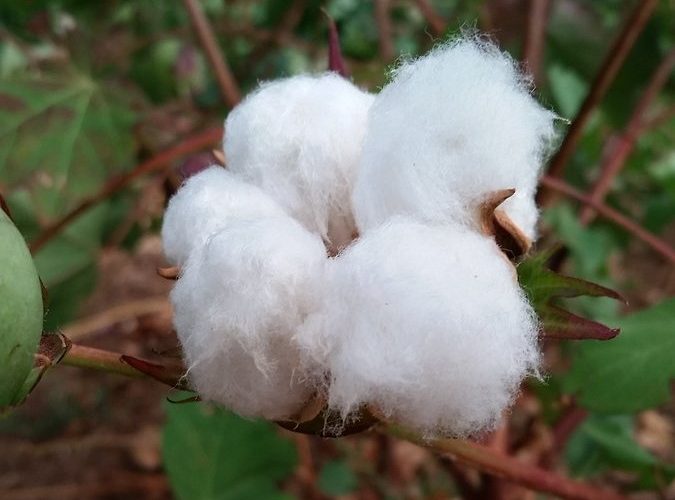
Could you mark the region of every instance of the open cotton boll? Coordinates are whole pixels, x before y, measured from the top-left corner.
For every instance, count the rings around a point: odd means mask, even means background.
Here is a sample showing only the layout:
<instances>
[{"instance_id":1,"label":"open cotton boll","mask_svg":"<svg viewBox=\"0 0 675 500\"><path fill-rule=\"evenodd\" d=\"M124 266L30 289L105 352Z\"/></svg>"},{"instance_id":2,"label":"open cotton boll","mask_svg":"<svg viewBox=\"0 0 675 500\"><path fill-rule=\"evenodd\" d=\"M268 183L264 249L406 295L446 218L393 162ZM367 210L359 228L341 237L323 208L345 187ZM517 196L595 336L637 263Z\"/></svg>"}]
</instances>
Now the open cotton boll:
<instances>
[{"instance_id":1,"label":"open cotton boll","mask_svg":"<svg viewBox=\"0 0 675 500\"><path fill-rule=\"evenodd\" d=\"M261 188L269 194L308 229L319 234L337 249L350 242L355 229L350 199L366 127L367 113L374 98L345 79L332 72L317 76L302 75L265 83L230 112L225 123L224 150L229 170Z\"/></svg>"},{"instance_id":2,"label":"open cotton boll","mask_svg":"<svg viewBox=\"0 0 675 500\"><path fill-rule=\"evenodd\" d=\"M517 283L513 267L503 256L493 240L459 225L427 226L405 219L395 218L363 236L332 262L327 270L326 300L321 311L310 316L298 335L300 344L329 375L328 404L345 415L364 404L372 404L391 419L429 435L464 435L491 428L513 399L524 375L535 370L538 362L537 321Z\"/></svg>"},{"instance_id":3,"label":"open cotton boll","mask_svg":"<svg viewBox=\"0 0 675 500\"><path fill-rule=\"evenodd\" d=\"M292 336L308 314L316 309L326 258L325 248L321 240L288 216L244 221L233 221L209 239L205 246L192 252L171 296L174 312L174 325L182 345L190 381L203 398L217 402L244 416L277 419L288 419L307 402L313 391L298 367L301 360Z\"/></svg>"},{"instance_id":4,"label":"open cotton boll","mask_svg":"<svg viewBox=\"0 0 675 500\"><path fill-rule=\"evenodd\" d=\"M210 236L223 227L231 220L264 216L279 216L284 214L283 209L268 196L256 187L243 182L220 166L213 166L189 178L171 199L165 212L161 234L165 256L171 264L182 266L193 249L202 246Z\"/></svg>"},{"instance_id":5,"label":"open cotton boll","mask_svg":"<svg viewBox=\"0 0 675 500\"><path fill-rule=\"evenodd\" d=\"M553 135L554 114L540 106L528 91L528 85L512 60L489 43L475 39L460 39L437 48L425 57L406 63L396 70L392 80L377 97L371 109L360 169L353 197L355 215L359 229L363 232L380 224L392 215L410 215L424 221L439 222L453 220L468 224L477 224L477 205L492 191L515 188L516 194L502 205L506 213L530 239L534 239L537 216L534 195L541 166Z\"/></svg>"}]
</instances>

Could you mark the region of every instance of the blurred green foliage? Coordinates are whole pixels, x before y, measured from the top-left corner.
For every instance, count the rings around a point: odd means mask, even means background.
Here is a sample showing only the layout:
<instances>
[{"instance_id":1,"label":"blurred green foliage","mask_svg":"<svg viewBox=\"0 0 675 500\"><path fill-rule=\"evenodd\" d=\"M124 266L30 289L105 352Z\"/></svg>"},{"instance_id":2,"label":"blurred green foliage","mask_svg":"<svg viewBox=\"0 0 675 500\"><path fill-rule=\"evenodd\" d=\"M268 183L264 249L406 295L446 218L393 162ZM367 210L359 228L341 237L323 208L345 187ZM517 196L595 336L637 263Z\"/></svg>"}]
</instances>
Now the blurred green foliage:
<instances>
[{"instance_id":1,"label":"blurred green foliage","mask_svg":"<svg viewBox=\"0 0 675 500\"><path fill-rule=\"evenodd\" d=\"M150 0L87 1L81 0L4 1L0 5L0 190L7 198L17 225L29 241L102 184L157 151L138 130L153 129L152 113L178 104L198 113L203 122L219 123L227 112L181 3ZM578 394L580 404L594 412L569 442L566 458L572 472L588 476L613 467L637 473L635 487L652 487L648 477L656 468L672 475L672 467L660 463L632 439L635 411L664 403L669 398L668 383L673 378L675 301L642 300L645 310L625 317L614 301L576 299L576 311L624 329L617 340L563 346L573 366L570 374L553 374L537 390L548 422L559 417L556 402L564 394ZM372 0L307 0L296 26L277 41L276 37L294 0L230 1L204 0L202 4L217 34L220 46L244 92L261 80L326 68L326 23L320 7L324 7L337 22L355 82L375 90L384 83L389 62L380 60ZM197 405L168 406L164 456L174 489L180 498L238 498L254 493L256 498L282 498L275 484L289 474L295 463L292 447L264 423L243 421L229 414ZM633 2L622 0L563 0L552 2L538 96L564 119L572 120L590 87L602 59ZM46 328L53 329L72 319L96 282L96 256L132 207L136 185L110 199L86 213L34 256L50 295ZM662 0L607 95L587 126L581 144L568 166L567 181L586 190L596 177L610 138L621 132L652 71L675 43L675 22L670 1ZM586 227L579 223L577 208L562 202L544 212L543 242L562 241L568 250L565 272L641 297L654 276L615 272L617 260L630 272L637 244L618 228L599 220ZM675 120L644 132L606 201L654 232L672 231L675 208ZM516 59L521 56L526 10L512 8L507 15L478 0L431 1L448 23L446 37L472 27L487 28ZM396 53L413 56L425 52L435 43L414 1L394 1L391 14ZM320 487L328 494L348 493L355 479L344 461L327 463L320 472ZM650 112L650 117L675 104L675 82L671 79Z\"/></svg>"},{"instance_id":2,"label":"blurred green foliage","mask_svg":"<svg viewBox=\"0 0 675 500\"><path fill-rule=\"evenodd\" d=\"M288 477L294 470L297 458L294 446L289 440L279 437L272 423L244 420L230 413L201 404L167 405L167 420L162 444L164 462L177 498L193 500L237 500L260 499L280 500L290 498L278 489L278 482Z\"/></svg>"}]
</instances>

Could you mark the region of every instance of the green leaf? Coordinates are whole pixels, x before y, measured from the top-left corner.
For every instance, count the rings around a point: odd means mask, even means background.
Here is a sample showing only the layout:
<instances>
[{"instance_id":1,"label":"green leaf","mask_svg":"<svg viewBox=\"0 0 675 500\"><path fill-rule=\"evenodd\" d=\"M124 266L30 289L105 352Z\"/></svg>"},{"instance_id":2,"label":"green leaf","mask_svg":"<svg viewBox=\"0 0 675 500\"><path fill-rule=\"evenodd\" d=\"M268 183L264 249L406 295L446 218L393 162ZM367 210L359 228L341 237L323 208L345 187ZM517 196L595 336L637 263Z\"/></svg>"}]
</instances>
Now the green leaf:
<instances>
[{"instance_id":1,"label":"green leaf","mask_svg":"<svg viewBox=\"0 0 675 500\"><path fill-rule=\"evenodd\" d=\"M336 460L327 462L322 468L318 480L318 486L323 493L331 497L348 494L354 491L358 486L358 479L347 463L343 461Z\"/></svg>"},{"instance_id":2,"label":"green leaf","mask_svg":"<svg viewBox=\"0 0 675 500\"><path fill-rule=\"evenodd\" d=\"M623 333L610 343L587 343L577 346L571 370L565 382L566 389L578 394L579 403L589 409L600 412L611 413L634 412L659 405L670 399L670 382L675 376L675 299L670 299L660 304L634 314L616 320Z\"/></svg>"},{"instance_id":3,"label":"green leaf","mask_svg":"<svg viewBox=\"0 0 675 500\"><path fill-rule=\"evenodd\" d=\"M134 145L131 128L133 116L110 91L105 90L97 83L84 75L72 75L54 80L42 79L13 79L0 82L0 179L10 187L22 187L28 190L38 219L47 221L59 216L72 207L82 197L93 193L114 173L130 167L133 159Z\"/></svg>"},{"instance_id":4,"label":"green leaf","mask_svg":"<svg viewBox=\"0 0 675 500\"><path fill-rule=\"evenodd\" d=\"M548 76L552 94L557 106L560 115L569 120L573 119L583 100L587 93L587 85L575 72L555 63L548 71Z\"/></svg>"},{"instance_id":5,"label":"green leaf","mask_svg":"<svg viewBox=\"0 0 675 500\"><path fill-rule=\"evenodd\" d=\"M296 452L292 443L280 437L272 424L261 421L248 421L226 412L201 404L167 405L168 418L163 437L163 451L164 463L177 498L193 500L283 499L290 497L278 489L277 483L286 478L293 472L296 464Z\"/></svg>"},{"instance_id":6,"label":"green leaf","mask_svg":"<svg viewBox=\"0 0 675 500\"><path fill-rule=\"evenodd\" d=\"M43 307L40 281L34 264L22 236L4 211L0 210L0 298L0 408L16 404L21 398L21 389L33 366L33 358L38 346L43 320Z\"/></svg>"},{"instance_id":7,"label":"green leaf","mask_svg":"<svg viewBox=\"0 0 675 500\"><path fill-rule=\"evenodd\" d=\"M579 428L570 439L565 449L565 459L573 474L580 476L587 476L594 475L609 469L614 468L637 473L640 486L646 486L655 487L654 480L657 474L667 482L675 476L675 467L664 463L637 443L633 437L633 417L626 415L609 416L591 415Z\"/></svg>"},{"instance_id":8,"label":"green leaf","mask_svg":"<svg viewBox=\"0 0 675 500\"><path fill-rule=\"evenodd\" d=\"M17 215L16 224L29 238L36 238L43 226L61 217L84 197L92 195L111 177L131 167L134 159L133 116L127 104L115 94L110 85L104 85L66 67L58 76L20 77L0 81L0 181L11 194L6 202ZM99 205L82 216L35 255L36 266L50 292L46 323L49 329L58 327L75 313L82 297L91 290L95 276L95 259L103 237L103 229L114 206L114 200Z\"/></svg>"}]
</instances>

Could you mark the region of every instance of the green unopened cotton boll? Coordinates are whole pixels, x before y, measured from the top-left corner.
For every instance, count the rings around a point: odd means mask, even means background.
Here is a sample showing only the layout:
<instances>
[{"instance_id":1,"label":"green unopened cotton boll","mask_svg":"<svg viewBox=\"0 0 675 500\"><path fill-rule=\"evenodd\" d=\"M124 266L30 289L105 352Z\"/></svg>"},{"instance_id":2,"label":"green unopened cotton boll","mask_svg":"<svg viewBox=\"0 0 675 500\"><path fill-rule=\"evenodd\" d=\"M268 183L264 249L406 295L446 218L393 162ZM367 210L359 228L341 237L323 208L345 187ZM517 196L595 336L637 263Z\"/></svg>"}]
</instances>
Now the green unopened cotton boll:
<instances>
[{"instance_id":1,"label":"green unopened cotton boll","mask_svg":"<svg viewBox=\"0 0 675 500\"><path fill-rule=\"evenodd\" d=\"M17 403L24 396L21 389L33 365L34 355L37 349L42 329L43 317L43 308L40 281L29 251L22 236L7 215L0 208L0 408Z\"/></svg>"}]
</instances>

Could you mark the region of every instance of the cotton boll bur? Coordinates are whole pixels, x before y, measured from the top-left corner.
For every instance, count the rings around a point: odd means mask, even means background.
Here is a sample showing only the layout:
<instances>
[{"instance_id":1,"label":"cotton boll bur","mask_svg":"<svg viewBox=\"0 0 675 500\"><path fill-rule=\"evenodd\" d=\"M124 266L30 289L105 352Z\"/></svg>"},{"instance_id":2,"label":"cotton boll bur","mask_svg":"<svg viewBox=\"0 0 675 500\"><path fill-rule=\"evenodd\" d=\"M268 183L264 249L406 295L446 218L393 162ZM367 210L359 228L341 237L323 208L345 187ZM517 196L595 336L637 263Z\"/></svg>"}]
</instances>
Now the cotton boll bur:
<instances>
[{"instance_id":1,"label":"cotton boll bur","mask_svg":"<svg viewBox=\"0 0 675 500\"><path fill-rule=\"evenodd\" d=\"M283 215L283 209L268 196L256 187L243 182L220 166L213 166L189 178L171 199L165 213L162 230L162 239L165 256L171 264L182 266L193 249L202 246L209 237L233 219Z\"/></svg>"},{"instance_id":2,"label":"cotton boll bur","mask_svg":"<svg viewBox=\"0 0 675 500\"><path fill-rule=\"evenodd\" d=\"M493 240L461 226L427 226L405 219L395 218L363 236L330 264L327 271L327 294L322 310L310 316L298 335L299 341L317 365L325 367L330 380L326 389L330 406L346 415L364 405L372 405L391 419L428 435L450 435L461 436L491 428L512 401L524 376L536 370L538 362L537 321L517 283L513 267L503 256Z\"/></svg>"},{"instance_id":3,"label":"cotton boll bur","mask_svg":"<svg viewBox=\"0 0 675 500\"><path fill-rule=\"evenodd\" d=\"M174 312L174 325L182 345L190 381L202 397L222 404L244 416L272 419L287 419L292 417L312 395L313 389L298 366L303 363L292 336L308 314L316 310L326 257L325 248L321 240L289 217L271 217L245 221L233 221L211 237L203 247L192 252L171 295Z\"/></svg>"},{"instance_id":4,"label":"cotton boll bur","mask_svg":"<svg viewBox=\"0 0 675 500\"><path fill-rule=\"evenodd\" d=\"M280 203L286 211L311 231L320 234L335 251L350 241L355 230L350 199L365 131L368 111L374 96L361 90L345 79L333 73L317 76L302 75L263 84L228 115L225 125L224 150L229 170L258 186Z\"/></svg>"},{"instance_id":5,"label":"cotton boll bur","mask_svg":"<svg viewBox=\"0 0 675 500\"><path fill-rule=\"evenodd\" d=\"M377 226L393 215L407 215L429 222L457 221L469 225L477 225L477 206L493 191L516 188L515 195L501 207L528 239L535 238L537 216L534 195L541 167L554 135L553 124L555 115L538 104L529 92L528 84L511 59L489 43L475 39L461 39L437 48L425 57L406 63L396 70L392 80L377 97L371 109L360 169L353 197L357 225L362 232Z\"/></svg>"}]
</instances>

